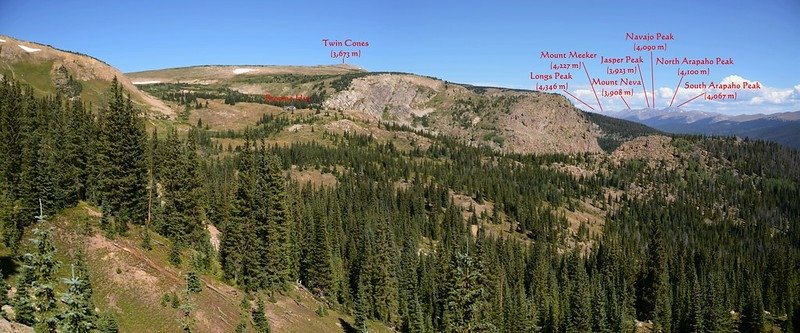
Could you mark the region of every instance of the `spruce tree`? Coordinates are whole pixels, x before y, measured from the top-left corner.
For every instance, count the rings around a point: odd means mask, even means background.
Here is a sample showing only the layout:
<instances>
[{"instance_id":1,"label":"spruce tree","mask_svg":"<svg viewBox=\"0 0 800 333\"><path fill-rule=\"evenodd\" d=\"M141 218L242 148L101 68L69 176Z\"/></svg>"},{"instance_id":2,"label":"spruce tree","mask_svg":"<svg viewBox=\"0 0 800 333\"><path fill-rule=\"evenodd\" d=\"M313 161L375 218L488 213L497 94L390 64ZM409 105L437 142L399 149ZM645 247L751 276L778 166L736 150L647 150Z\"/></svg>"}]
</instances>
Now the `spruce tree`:
<instances>
[{"instance_id":1,"label":"spruce tree","mask_svg":"<svg viewBox=\"0 0 800 333\"><path fill-rule=\"evenodd\" d=\"M187 289L187 293L198 293L202 291L202 285L201 281L197 275L195 271L191 271L189 272L188 272L186 277Z\"/></svg>"},{"instance_id":2,"label":"spruce tree","mask_svg":"<svg viewBox=\"0 0 800 333\"><path fill-rule=\"evenodd\" d=\"M580 256L576 253L570 256L570 279L569 283L573 283L570 295L570 306L569 319L566 326L566 332L592 332L592 315L590 286L586 271L578 256Z\"/></svg>"},{"instance_id":3,"label":"spruce tree","mask_svg":"<svg viewBox=\"0 0 800 333\"><path fill-rule=\"evenodd\" d=\"M359 283L358 289L356 295L355 312L354 325L357 332L362 333L367 333L369 332L367 324L367 320L369 316L369 308L367 296L364 288Z\"/></svg>"},{"instance_id":4,"label":"spruce tree","mask_svg":"<svg viewBox=\"0 0 800 333\"><path fill-rule=\"evenodd\" d=\"M2 232L2 242L5 246L14 250L16 247L20 231L17 226L16 222L19 217L21 208L18 200L15 199L6 186L0 185L0 232Z\"/></svg>"},{"instance_id":5,"label":"spruce tree","mask_svg":"<svg viewBox=\"0 0 800 333\"><path fill-rule=\"evenodd\" d=\"M55 331L57 324L56 310L57 304L56 297L53 287L54 275L60 265L59 261L55 258L55 250L51 241L51 230L33 229L34 237L31 241L35 251L23 254L23 261L22 270L19 276L14 302L15 320L26 325L35 325L40 331Z\"/></svg>"},{"instance_id":6,"label":"spruce tree","mask_svg":"<svg viewBox=\"0 0 800 333\"><path fill-rule=\"evenodd\" d=\"M64 144L63 116L64 112L61 108L60 96L56 95L55 99L47 98L43 100L39 113L39 122L34 133L37 137L38 141L36 156L35 174L33 179L34 183L34 192L38 200L42 201L45 211L54 212L65 206L67 199L66 191L69 187L68 172L67 161L63 155L64 151L63 142Z\"/></svg>"},{"instance_id":7,"label":"spruce tree","mask_svg":"<svg viewBox=\"0 0 800 333\"><path fill-rule=\"evenodd\" d=\"M20 157L18 183L13 190L16 194L20 204L20 214L16 216L15 226L17 231L16 236L21 237L24 228L32 223L29 217L38 214L38 201L43 197L46 204L52 195L51 179L42 175L44 167L38 163L43 159L40 155L42 140L47 137L47 130L48 111L44 100L36 100L33 95L33 89L28 86L23 94L23 102L21 106L23 109L21 121L22 130L20 143L22 147ZM48 167L46 171L52 171ZM41 179L44 183L38 183ZM14 243L20 240L16 239Z\"/></svg>"},{"instance_id":8,"label":"spruce tree","mask_svg":"<svg viewBox=\"0 0 800 333\"><path fill-rule=\"evenodd\" d=\"M75 257L75 262L74 266L77 277L80 283L78 287L81 295L87 300L91 302L93 295L93 288L91 284L90 276L86 260L86 255L82 249L79 249Z\"/></svg>"},{"instance_id":9,"label":"spruce tree","mask_svg":"<svg viewBox=\"0 0 800 333\"><path fill-rule=\"evenodd\" d=\"M60 263L56 257L56 250L52 242L52 230L46 229L37 229L33 230L34 237L31 241L36 252L31 253L27 253L23 256L26 263L31 266L34 278L32 285L36 288L41 290L35 292L42 295L46 295L51 293L52 289L51 283L54 282L54 278L55 272L60 268ZM54 297L37 297L38 304L37 307L40 311L51 309L55 304Z\"/></svg>"},{"instance_id":10,"label":"spruce tree","mask_svg":"<svg viewBox=\"0 0 800 333\"><path fill-rule=\"evenodd\" d=\"M90 195L91 168L94 158L94 151L93 151L95 132L95 124L93 115L79 100L71 103L66 114L66 128L64 142L64 155L62 159L69 162L64 172L66 176L69 196L67 204L73 204L78 200L87 200Z\"/></svg>"},{"instance_id":11,"label":"spruce tree","mask_svg":"<svg viewBox=\"0 0 800 333\"><path fill-rule=\"evenodd\" d=\"M18 191L22 164L21 166L23 152L26 126L25 109L23 104L27 100L23 98L22 88L16 81L6 78L0 82L0 156L6 157L0 160L0 178L4 183L8 185L8 191L14 193Z\"/></svg>"},{"instance_id":12,"label":"spruce tree","mask_svg":"<svg viewBox=\"0 0 800 333\"><path fill-rule=\"evenodd\" d=\"M244 225L237 219L229 219L222 225L219 252L220 260L224 277L229 280L238 281L242 280L241 273L241 269L243 261L243 255L240 251L244 248Z\"/></svg>"},{"instance_id":13,"label":"spruce tree","mask_svg":"<svg viewBox=\"0 0 800 333\"><path fill-rule=\"evenodd\" d=\"M481 329L487 324L480 321L483 312L486 305L485 285L483 285L484 275L482 264L469 255L456 251L451 256L451 261L449 277L447 288L447 297L443 317L443 330L447 332L470 332Z\"/></svg>"},{"instance_id":14,"label":"spruce tree","mask_svg":"<svg viewBox=\"0 0 800 333\"><path fill-rule=\"evenodd\" d=\"M764 331L765 319L763 302L759 284L751 281L748 286L753 288L746 288L744 296L745 296L743 309L742 308L739 328L739 332L748 332L759 333Z\"/></svg>"},{"instance_id":15,"label":"spruce tree","mask_svg":"<svg viewBox=\"0 0 800 333\"><path fill-rule=\"evenodd\" d=\"M265 242L266 248L266 253L264 266L267 279L267 283L270 288L274 288L292 280L292 241L291 236L293 228L293 223L288 211L285 186L285 179L278 160L275 156L269 155L263 157L260 167L260 173L267 191L264 204L267 209L266 219L267 231ZM261 154L266 154L262 149Z\"/></svg>"},{"instance_id":16,"label":"spruce tree","mask_svg":"<svg viewBox=\"0 0 800 333\"><path fill-rule=\"evenodd\" d=\"M126 222L141 224L145 221L146 209L147 161L145 151L146 138L143 123L138 113L134 108L129 96L125 99L124 90L115 77L112 82L109 92L109 101L107 106L101 110L99 118L99 138L97 147L99 172L98 183L99 196L108 207L111 214L118 218L113 228L118 232L125 232L127 228Z\"/></svg>"},{"instance_id":17,"label":"spruce tree","mask_svg":"<svg viewBox=\"0 0 800 333\"><path fill-rule=\"evenodd\" d=\"M246 272L249 266L255 266L255 262L250 262L251 258L249 252L253 252L253 220L256 197L253 185L256 181L255 160L252 149L251 143L248 138L237 157L238 161L238 170L231 212L228 220L224 221L220 243L220 259L225 277L234 281L242 286L250 286L251 277Z\"/></svg>"},{"instance_id":18,"label":"spruce tree","mask_svg":"<svg viewBox=\"0 0 800 333\"><path fill-rule=\"evenodd\" d=\"M409 333L422 333L426 331L425 323L424 321L423 306L420 301L418 295L414 294L413 298L409 304L408 308L407 317L407 324L406 328Z\"/></svg>"},{"instance_id":19,"label":"spruce tree","mask_svg":"<svg viewBox=\"0 0 800 333\"><path fill-rule=\"evenodd\" d=\"M97 328L98 333L119 333L119 327L115 316L111 312L107 312L102 315L98 321Z\"/></svg>"},{"instance_id":20,"label":"spruce tree","mask_svg":"<svg viewBox=\"0 0 800 333\"><path fill-rule=\"evenodd\" d=\"M641 318L648 320L652 320L657 330L670 331L671 318L670 289L668 278L666 256L667 254L664 246L664 242L659 221L653 221L651 227L651 241L647 251L648 255L644 274L640 283L638 298L639 303L638 308Z\"/></svg>"},{"instance_id":21,"label":"spruce tree","mask_svg":"<svg viewBox=\"0 0 800 333\"><path fill-rule=\"evenodd\" d=\"M175 242L186 245L197 245L202 238L200 234L204 232L202 226L202 205L201 193L202 185L199 181L199 172L197 168L197 154L192 144L186 144L177 137L177 132L173 129L168 133L167 138L162 147L163 159L159 173L159 181L163 189L163 204L159 209L158 229L160 233L170 238Z\"/></svg>"},{"instance_id":22,"label":"spruce tree","mask_svg":"<svg viewBox=\"0 0 800 333\"><path fill-rule=\"evenodd\" d=\"M604 286L598 278L593 285L592 308L592 332L606 333L611 331L608 321L607 308L607 298Z\"/></svg>"},{"instance_id":23,"label":"spruce tree","mask_svg":"<svg viewBox=\"0 0 800 333\"><path fill-rule=\"evenodd\" d=\"M403 248L402 257L400 261L402 264L401 276L399 277L400 285L401 316L404 320L403 329L408 332L421 333L424 329L424 321L422 315L421 305L419 301L419 291L417 285L418 276L417 271L419 263L418 264L417 246L412 239L406 239Z\"/></svg>"},{"instance_id":24,"label":"spruce tree","mask_svg":"<svg viewBox=\"0 0 800 333\"><path fill-rule=\"evenodd\" d=\"M0 308L4 305L10 304L10 301L8 297L8 292L10 288L7 283L2 273L0 273ZM5 318L5 314L1 314L4 316Z\"/></svg>"},{"instance_id":25,"label":"spruce tree","mask_svg":"<svg viewBox=\"0 0 800 333\"><path fill-rule=\"evenodd\" d=\"M705 311L704 325L707 331L718 332L733 332L734 328L729 308L726 308L723 292L725 283L719 275L715 275L707 280L704 295L706 300Z\"/></svg>"},{"instance_id":26,"label":"spruce tree","mask_svg":"<svg viewBox=\"0 0 800 333\"><path fill-rule=\"evenodd\" d=\"M116 232L116 230L114 222L114 218L111 214L110 210L104 202L100 204L101 215L100 224L100 229L104 231L108 235L113 236Z\"/></svg>"},{"instance_id":27,"label":"spruce tree","mask_svg":"<svg viewBox=\"0 0 800 333\"><path fill-rule=\"evenodd\" d=\"M377 222L376 244L375 263L376 267L380 267L375 272L373 287L374 297L373 305L379 319L391 324L398 324L398 313L399 305L398 282L396 272L396 249L394 244L394 240L388 220L385 218L380 218Z\"/></svg>"},{"instance_id":28,"label":"spruce tree","mask_svg":"<svg viewBox=\"0 0 800 333\"><path fill-rule=\"evenodd\" d=\"M84 295L85 291L85 282L82 282L80 277L76 276L73 268L72 277L63 279L63 282L68 285L68 290L61 297L61 301L66 306L58 317L62 331L80 333L87 332L93 332L95 328L95 322L96 318L91 300Z\"/></svg>"},{"instance_id":29,"label":"spruce tree","mask_svg":"<svg viewBox=\"0 0 800 333\"><path fill-rule=\"evenodd\" d=\"M312 227L311 231L313 236L312 242L310 245L309 260L307 268L307 273L308 287L316 294L324 296L328 295L330 289L333 285L331 261L330 244L326 219L320 208L313 208Z\"/></svg>"},{"instance_id":30,"label":"spruce tree","mask_svg":"<svg viewBox=\"0 0 800 333\"><path fill-rule=\"evenodd\" d=\"M707 309L703 291L700 286L699 282L697 281L697 277L694 276L692 288L692 296L690 312L690 328L692 332L706 332L706 325L705 323L706 317L705 315L707 311L712 311L715 309Z\"/></svg>"},{"instance_id":31,"label":"spruce tree","mask_svg":"<svg viewBox=\"0 0 800 333\"><path fill-rule=\"evenodd\" d=\"M269 333L271 330L269 322L265 314L265 306L263 300L260 298L258 298L257 303L257 307L252 310L252 316L254 327L259 333Z\"/></svg>"},{"instance_id":32,"label":"spruce tree","mask_svg":"<svg viewBox=\"0 0 800 333\"><path fill-rule=\"evenodd\" d=\"M24 325L31 326L36 322L35 312L30 295L30 287L26 284L19 283L12 304L14 311L14 321L18 322Z\"/></svg>"}]
</instances>

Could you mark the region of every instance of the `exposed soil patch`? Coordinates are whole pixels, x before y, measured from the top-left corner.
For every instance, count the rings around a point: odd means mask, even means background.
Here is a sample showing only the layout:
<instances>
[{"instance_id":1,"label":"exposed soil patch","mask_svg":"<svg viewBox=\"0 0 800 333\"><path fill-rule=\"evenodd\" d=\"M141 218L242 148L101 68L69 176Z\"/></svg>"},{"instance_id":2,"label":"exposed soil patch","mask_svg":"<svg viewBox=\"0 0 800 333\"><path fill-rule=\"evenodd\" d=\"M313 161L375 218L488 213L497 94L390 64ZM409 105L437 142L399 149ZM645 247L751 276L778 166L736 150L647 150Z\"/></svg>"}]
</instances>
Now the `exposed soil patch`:
<instances>
[{"instance_id":1,"label":"exposed soil patch","mask_svg":"<svg viewBox=\"0 0 800 333\"><path fill-rule=\"evenodd\" d=\"M307 169L300 171L297 166L293 166L289 172L290 176L295 180L302 184L309 183L316 187L333 187L337 185L338 181L334 175L330 173L324 173L316 169Z\"/></svg>"},{"instance_id":2,"label":"exposed soil patch","mask_svg":"<svg viewBox=\"0 0 800 333\"><path fill-rule=\"evenodd\" d=\"M635 159L647 160L649 166L654 167L661 163L665 163L670 170L675 167L677 163L677 154L675 149L671 143L671 138L659 135L638 137L630 141L624 143L611 154L611 159L614 163L618 164L624 161Z\"/></svg>"}]
</instances>

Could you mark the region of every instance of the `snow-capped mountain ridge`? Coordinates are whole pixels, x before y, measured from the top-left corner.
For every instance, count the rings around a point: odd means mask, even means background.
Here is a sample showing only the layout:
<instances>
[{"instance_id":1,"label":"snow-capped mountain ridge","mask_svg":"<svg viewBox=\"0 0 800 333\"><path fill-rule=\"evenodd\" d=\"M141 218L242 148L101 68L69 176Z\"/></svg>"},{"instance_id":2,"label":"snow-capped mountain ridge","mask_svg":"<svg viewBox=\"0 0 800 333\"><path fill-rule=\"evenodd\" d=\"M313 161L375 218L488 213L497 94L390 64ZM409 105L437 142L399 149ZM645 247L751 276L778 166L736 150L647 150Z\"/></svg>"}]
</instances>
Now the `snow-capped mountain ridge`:
<instances>
[{"instance_id":1,"label":"snow-capped mountain ridge","mask_svg":"<svg viewBox=\"0 0 800 333\"><path fill-rule=\"evenodd\" d=\"M717 113L683 109L675 107L661 108L663 109L653 108L630 109L608 112L607 115L619 118L637 121L655 118L683 119L686 123L689 123L708 118L718 118L721 120L727 119L727 117L721 114Z\"/></svg>"}]
</instances>

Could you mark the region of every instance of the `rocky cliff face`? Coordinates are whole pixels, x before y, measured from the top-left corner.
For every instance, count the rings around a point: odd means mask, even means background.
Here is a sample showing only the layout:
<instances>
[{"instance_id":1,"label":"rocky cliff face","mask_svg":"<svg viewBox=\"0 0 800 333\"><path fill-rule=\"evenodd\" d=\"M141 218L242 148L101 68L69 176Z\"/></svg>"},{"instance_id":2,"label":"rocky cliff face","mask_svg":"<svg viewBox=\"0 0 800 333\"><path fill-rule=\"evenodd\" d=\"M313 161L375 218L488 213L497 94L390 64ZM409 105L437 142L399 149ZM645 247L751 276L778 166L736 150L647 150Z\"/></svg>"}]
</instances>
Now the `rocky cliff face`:
<instances>
[{"instance_id":1,"label":"rocky cliff face","mask_svg":"<svg viewBox=\"0 0 800 333\"><path fill-rule=\"evenodd\" d=\"M368 114L376 119L387 121L394 121L401 124L411 125L413 117L421 117L435 110L426 106L436 94L444 89L444 83L440 81L411 75L402 75L382 74L369 76L353 80L349 88L334 95L324 102L324 107L332 109L345 110L357 110Z\"/></svg>"},{"instance_id":2,"label":"rocky cliff face","mask_svg":"<svg viewBox=\"0 0 800 333\"><path fill-rule=\"evenodd\" d=\"M571 153L590 152L597 153L602 151L597 141L598 133L591 123L562 96L546 94L541 94L537 96L526 96L513 106L510 114L500 119L499 124L503 134L515 152L533 153L538 152L551 152Z\"/></svg>"},{"instance_id":3,"label":"rocky cliff face","mask_svg":"<svg viewBox=\"0 0 800 333\"><path fill-rule=\"evenodd\" d=\"M527 153L580 152L601 152L597 139L598 134L590 122L561 95L491 88L477 88L448 83L443 81L414 75L380 74L354 79L347 89L334 94L325 101L324 106L329 109L358 111L366 114L375 120L390 121L430 131L459 137L474 145L486 145L493 148L513 152Z\"/></svg>"}]
</instances>

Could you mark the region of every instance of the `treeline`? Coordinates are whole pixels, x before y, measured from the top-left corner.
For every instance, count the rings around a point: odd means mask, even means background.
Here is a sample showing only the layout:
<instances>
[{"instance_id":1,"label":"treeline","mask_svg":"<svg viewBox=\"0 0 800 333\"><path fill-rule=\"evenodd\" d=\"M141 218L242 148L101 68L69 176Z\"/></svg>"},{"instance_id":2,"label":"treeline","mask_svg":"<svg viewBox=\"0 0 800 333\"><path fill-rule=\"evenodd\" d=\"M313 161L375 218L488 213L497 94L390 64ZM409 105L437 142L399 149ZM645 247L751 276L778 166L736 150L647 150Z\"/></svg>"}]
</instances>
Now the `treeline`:
<instances>
[{"instance_id":1,"label":"treeline","mask_svg":"<svg viewBox=\"0 0 800 333\"><path fill-rule=\"evenodd\" d=\"M325 91L315 91L306 99L292 99L268 98L264 95L260 94L246 94L235 90L227 89L224 98L224 104L234 105L239 102L244 102L265 104L284 107L287 106L293 106L297 108L304 109L314 108L319 109L326 96Z\"/></svg>"},{"instance_id":2,"label":"treeline","mask_svg":"<svg viewBox=\"0 0 800 333\"><path fill-rule=\"evenodd\" d=\"M303 99L289 100L267 99L263 94L246 94L226 87L214 88L194 84L178 83L155 83L138 86L143 90L163 100L175 102L179 104L197 109L209 107L207 100L212 99L222 99L225 104L232 105L242 102L265 104L279 106L294 106L298 108L306 108L319 107L324 100L326 95L325 90L319 91L315 91L309 96L307 100ZM198 99L206 99L202 104Z\"/></svg>"},{"instance_id":3,"label":"treeline","mask_svg":"<svg viewBox=\"0 0 800 333\"><path fill-rule=\"evenodd\" d=\"M276 116L271 114L265 114L256 122L255 127L248 129L247 135L244 131L238 130L212 131L208 132L211 137L218 138L231 138L244 139L246 135L252 139L261 139L269 137L282 131L289 126L299 124L310 124L314 123L315 119L313 116L307 116L289 117L281 115Z\"/></svg>"},{"instance_id":4,"label":"treeline","mask_svg":"<svg viewBox=\"0 0 800 333\"><path fill-rule=\"evenodd\" d=\"M598 139L598 143L603 150L609 153L613 152L617 148L623 143L636 137L655 134L664 134L661 132L645 125L630 121L615 118L592 112L581 112L591 122L598 125L603 132Z\"/></svg>"},{"instance_id":5,"label":"treeline","mask_svg":"<svg viewBox=\"0 0 800 333\"><path fill-rule=\"evenodd\" d=\"M137 86L142 90L162 100L175 102L181 105L197 108L208 108L208 102L200 103L199 99L209 99L222 98L224 91L219 91L209 90L204 87L194 85L178 83L155 83Z\"/></svg>"}]
</instances>

